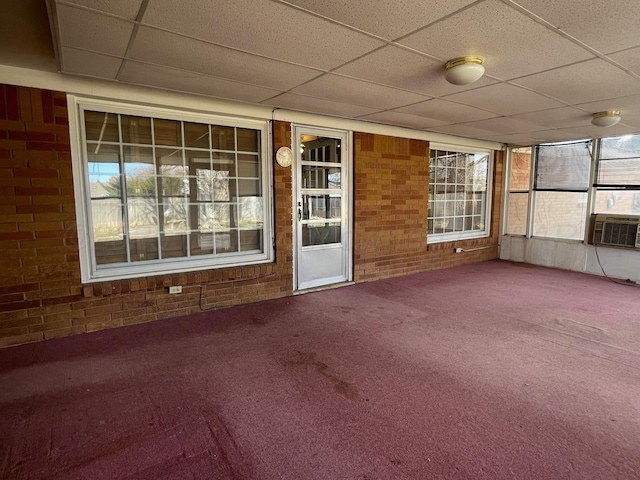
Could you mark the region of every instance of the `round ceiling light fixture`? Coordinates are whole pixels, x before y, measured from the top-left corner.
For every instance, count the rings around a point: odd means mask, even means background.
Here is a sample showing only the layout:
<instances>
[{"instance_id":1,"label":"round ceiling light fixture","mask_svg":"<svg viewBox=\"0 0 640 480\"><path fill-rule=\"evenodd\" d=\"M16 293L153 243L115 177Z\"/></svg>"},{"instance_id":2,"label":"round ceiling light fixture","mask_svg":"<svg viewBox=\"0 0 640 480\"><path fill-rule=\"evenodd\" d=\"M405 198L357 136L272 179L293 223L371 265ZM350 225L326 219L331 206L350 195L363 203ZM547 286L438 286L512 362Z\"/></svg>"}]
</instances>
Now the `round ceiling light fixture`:
<instances>
[{"instance_id":1,"label":"round ceiling light fixture","mask_svg":"<svg viewBox=\"0 0 640 480\"><path fill-rule=\"evenodd\" d=\"M618 110L611 110L607 111L598 112L593 114L591 122L594 126L603 127L608 127L612 126L616 124L621 120L620 111Z\"/></svg>"},{"instance_id":2,"label":"round ceiling light fixture","mask_svg":"<svg viewBox=\"0 0 640 480\"><path fill-rule=\"evenodd\" d=\"M446 72L445 77L448 82L455 85L466 85L474 82L481 78L485 71L483 64L485 58L474 55L470 55L468 56L460 57L450 60L446 64Z\"/></svg>"}]
</instances>

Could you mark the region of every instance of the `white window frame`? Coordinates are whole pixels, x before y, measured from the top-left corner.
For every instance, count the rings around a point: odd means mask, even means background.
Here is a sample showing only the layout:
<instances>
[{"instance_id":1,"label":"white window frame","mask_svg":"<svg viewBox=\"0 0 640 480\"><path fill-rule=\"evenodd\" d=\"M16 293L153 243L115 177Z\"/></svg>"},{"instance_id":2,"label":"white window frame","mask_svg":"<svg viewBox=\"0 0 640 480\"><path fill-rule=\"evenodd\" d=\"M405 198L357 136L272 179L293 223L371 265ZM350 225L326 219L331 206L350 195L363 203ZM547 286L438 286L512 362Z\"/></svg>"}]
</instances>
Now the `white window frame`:
<instances>
[{"instance_id":1,"label":"white window frame","mask_svg":"<svg viewBox=\"0 0 640 480\"><path fill-rule=\"evenodd\" d=\"M272 165L270 152L271 138L269 121L224 116L112 101L67 95L74 190L81 275L81 281L85 283L178 273L192 271L272 262L274 257ZM117 114L140 116L253 129L260 131L261 137L260 153L261 157L263 204L263 224L262 253L212 256L183 257L133 263L111 267L102 265L97 269L93 244L93 234L89 193L89 179L86 162L86 146L83 119L85 110L94 110Z\"/></svg>"},{"instance_id":2,"label":"white window frame","mask_svg":"<svg viewBox=\"0 0 640 480\"><path fill-rule=\"evenodd\" d=\"M430 143L429 150L441 150L472 154L486 154L488 158L487 173L487 185L484 218L484 229L472 231L452 232L433 234L427 232L427 244L431 244L455 241L481 238L485 238L490 236L493 184L494 156L494 151L490 149L470 147L452 144L436 143ZM429 180L431 185L431 176Z\"/></svg>"}]
</instances>

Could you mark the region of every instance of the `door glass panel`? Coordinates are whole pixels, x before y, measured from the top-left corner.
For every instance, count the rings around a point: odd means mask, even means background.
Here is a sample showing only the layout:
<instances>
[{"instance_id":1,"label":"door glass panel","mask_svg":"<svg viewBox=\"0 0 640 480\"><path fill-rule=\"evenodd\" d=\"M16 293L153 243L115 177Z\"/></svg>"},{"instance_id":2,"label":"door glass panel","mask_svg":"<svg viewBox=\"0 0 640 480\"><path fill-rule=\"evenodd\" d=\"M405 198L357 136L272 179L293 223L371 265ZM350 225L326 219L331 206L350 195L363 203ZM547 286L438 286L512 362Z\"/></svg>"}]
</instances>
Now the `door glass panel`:
<instances>
[{"instance_id":1,"label":"door glass panel","mask_svg":"<svg viewBox=\"0 0 640 480\"><path fill-rule=\"evenodd\" d=\"M339 221L341 218L341 197L338 195L303 195L303 220L319 220L330 219Z\"/></svg>"},{"instance_id":2,"label":"door glass panel","mask_svg":"<svg viewBox=\"0 0 640 480\"><path fill-rule=\"evenodd\" d=\"M316 165L302 165L302 188L326 188L337 189L341 188L341 169L338 167L327 167Z\"/></svg>"},{"instance_id":3,"label":"door glass panel","mask_svg":"<svg viewBox=\"0 0 640 480\"><path fill-rule=\"evenodd\" d=\"M321 245L326 244L341 243L341 226L340 222L329 222L331 223L313 224L308 224L302 225L302 234L303 246Z\"/></svg>"},{"instance_id":4,"label":"door glass panel","mask_svg":"<svg viewBox=\"0 0 640 480\"><path fill-rule=\"evenodd\" d=\"M302 160L310 162L339 163L341 162L341 148L340 139L310 136L303 135L301 144L302 152Z\"/></svg>"}]
</instances>

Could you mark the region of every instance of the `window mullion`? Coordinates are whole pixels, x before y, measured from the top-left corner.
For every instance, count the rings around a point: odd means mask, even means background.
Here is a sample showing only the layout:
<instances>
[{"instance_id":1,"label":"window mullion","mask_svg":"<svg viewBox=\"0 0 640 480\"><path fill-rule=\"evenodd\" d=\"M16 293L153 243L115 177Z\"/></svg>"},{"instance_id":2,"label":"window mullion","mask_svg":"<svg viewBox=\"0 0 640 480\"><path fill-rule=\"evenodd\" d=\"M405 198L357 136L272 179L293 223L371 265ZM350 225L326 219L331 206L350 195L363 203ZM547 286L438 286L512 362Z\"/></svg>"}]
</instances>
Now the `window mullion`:
<instances>
[{"instance_id":1,"label":"window mullion","mask_svg":"<svg viewBox=\"0 0 640 480\"><path fill-rule=\"evenodd\" d=\"M120 174L120 184L123 219L123 230L125 243L127 263L131 263L130 242L129 219L128 209L129 208L127 192L125 164L124 159L124 148L122 140L122 134L121 115L117 113L118 124L119 146L119 159L121 176Z\"/></svg>"},{"instance_id":2,"label":"window mullion","mask_svg":"<svg viewBox=\"0 0 640 480\"><path fill-rule=\"evenodd\" d=\"M594 185L597 181L597 159L599 155L600 147L600 139L595 139L592 148L592 155L589 176L589 186L587 200L587 204L584 235L583 240L586 244L588 241L590 226L590 217L594 210L596 189Z\"/></svg>"}]
</instances>

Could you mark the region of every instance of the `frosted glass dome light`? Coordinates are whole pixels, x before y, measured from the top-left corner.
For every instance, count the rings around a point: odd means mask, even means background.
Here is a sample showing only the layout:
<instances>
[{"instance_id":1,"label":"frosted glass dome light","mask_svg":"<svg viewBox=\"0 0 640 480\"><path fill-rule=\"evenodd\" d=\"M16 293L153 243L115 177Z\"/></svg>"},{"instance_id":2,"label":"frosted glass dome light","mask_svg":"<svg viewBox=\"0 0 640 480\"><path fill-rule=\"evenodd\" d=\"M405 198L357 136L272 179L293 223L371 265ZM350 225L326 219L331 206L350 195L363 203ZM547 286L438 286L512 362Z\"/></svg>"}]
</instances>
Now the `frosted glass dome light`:
<instances>
[{"instance_id":1,"label":"frosted glass dome light","mask_svg":"<svg viewBox=\"0 0 640 480\"><path fill-rule=\"evenodd\" d=\"M457 85L466 85L474 82L481 78L485 71L483 64L484 60L481 56L470 56L460 57L450 60L446 63L446 72L445 77L448 82Z\"/></svg>"},{"instance_id":2,"label":"frosted glass dome light","mask_svg":"<svg viewBox=\"0 0 640 480\"><path fill-rule=\"evenodd\" d=\"M612 110L608 111L593 113L591 122L594 126L603 127L608 127L612 126L616 124L621 120L620 111L616 110Z\"/></svg>"}]
</instances>

